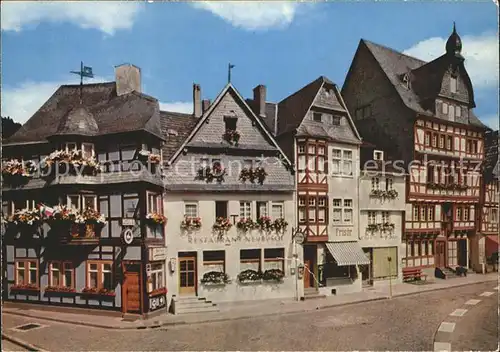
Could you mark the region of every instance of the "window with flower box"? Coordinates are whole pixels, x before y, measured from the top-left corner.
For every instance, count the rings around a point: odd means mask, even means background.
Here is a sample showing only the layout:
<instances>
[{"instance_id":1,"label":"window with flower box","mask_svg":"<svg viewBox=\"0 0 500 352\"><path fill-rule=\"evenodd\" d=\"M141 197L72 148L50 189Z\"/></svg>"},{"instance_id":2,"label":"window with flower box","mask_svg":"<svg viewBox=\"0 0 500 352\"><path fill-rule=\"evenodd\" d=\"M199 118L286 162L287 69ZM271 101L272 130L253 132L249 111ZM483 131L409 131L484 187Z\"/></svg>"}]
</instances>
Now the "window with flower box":
<instances>
[{"instance_id":1,"label":"window with flower box","mask_svg":"<svg viewBox=\"0 0 500 352\"><path fill-rule=\"evenodd\" d=\"M382 211L382 223L389 223L390 221L389 212L387 211Z\"/></svg>"},{"instance_id":2,"label":"window with flower box","mask_svg":"<svg viewBox=\"0 0 500 352\"><path fill-rule=\"evenodd\" d=\"M74 288L75 276L74 268L72 262L62 261L50 261L49 264L49 286L60 287Z\"/></svg>"},{"instance_id":3,"label":"window with flower box","mask_svg":"<svg viewBox=\"0 0 500 352\"><path fill-rule=\"evenodd\" d=\"M372 191L373 190L378 190L380 186L380 183L379 178L373 177L371 180Z\"/></svg>"},{"instance_id":4,"label":"window with flower box","mask_svg":"<svg viewBox=\"0 0 500 352\"><path fill-rule=\"evenodd\" d=\"M112 261L87 261L87 282L86 286L92 288L101 289L112 290L114 289L113 278Z\"/></svg>"},{"instance_id":5,"label":"window with flower box","mask_svg":"<svg viewBox=\"0 0 500 352\"><path fill-rule=\"evenodd\" d=\"M39 264L38 260L28 259L15 259L15 266L16 270L15 275L15 281L16 285L25 285L29 284L39 286Z\"/></svg>"},{"instance_id":6,"label":"window with flower box","mask_svg":"<svg viewBox=\"0 0 500 352\"><path fill-rule=\"evenodd\" d=\"M225 250L217 250L215 251L203 251L203 271L202 275L208 272L214 271L219 272L225 272Z\"/></svg>"},{"instance_id":7,"label":"window with flower box","mask_svg":"<svg viewBox=\"0 0 500 352\"><path fill-rule=\"evenodd\" d=\"M298 199L299 221L300 223L304 223L307 221L306 212L306 200L304 196L299 196Z\"/></svg>"},{"instance_id":8,"label":"window with flower box","mask_svg":"<svg viewBox=\"0 0 500 352\"><path fill-rule=\"evenodd\" d=\"M389 191L393 189L393 179L391 178L386 178L386 191Z\"/></svg>"},{"instance_id":9,"label":"window with flower box","mask_svg":"<svg viewBox=\"0 0 500 352\"><path fill-rule=\"evenodd\" d=\"M161 195L156 193L147 192L147 212L150 213L162 213Z\"/></svg>"},{"instance_id":10,"label":"window with flower box","mask_svg":"<svg viewBox=\"0 0 500 352\"><path fill-rule=\"evenodd\" d=\"M243 249L241 250L240 251L240 272L245 270L252 269L250 270L260 271L261 269L261 249Z\"/></svg>"},{"instance_id":11,"label":"window with flower box","mask_svg":"<svg viewBox=\"0 0 500 352\"><path fill-rule=\"evenodd\" d=\"M184 208L184 214L185 216L193 218L198 217L198 204L196 203L185 203Z\"/></svg>"},{"instance_id":12,"label":"window with flower box","mask_svg":"<svg viewBox=\"0 0 500 352\"><path fill-rule=\"evenodd\" d=\"M316 198L314 197L309 197L308 200L308 222L316 222Z\"/></svg>"},{"instance_id":13,"label":"window with flower box","mask_svg":"<svg viewBox=\"0 0 500 352\"><path fill-rule=\"evenodd\" d=\"M268 216L268 202L258 201L257 201L256 205L257 213L257 217L255 218L259 219L259 218L264 216Z\"/></svg>"},{"instance_id":14,"label":"window with flower box","mask_svg":"<svg viewBox=\"0 0 500 352\"><path fill-rule=\"evenodd\" d=\"M374 211L369 211L368 214L368 224L372 225L376 224L376 212Z\"/></svg>"},{"instance_id":15,"label":"window with flower box","mask_svg":"<svg viewBox=\"0 0 500 352\"><path fill-rule=\"evenodd\" d=\"M264 249L264 270L276 269L280 270L284 272L284 260L285 256L284 252L284 248L268 248Z\"/></svg>"}]
</instances>

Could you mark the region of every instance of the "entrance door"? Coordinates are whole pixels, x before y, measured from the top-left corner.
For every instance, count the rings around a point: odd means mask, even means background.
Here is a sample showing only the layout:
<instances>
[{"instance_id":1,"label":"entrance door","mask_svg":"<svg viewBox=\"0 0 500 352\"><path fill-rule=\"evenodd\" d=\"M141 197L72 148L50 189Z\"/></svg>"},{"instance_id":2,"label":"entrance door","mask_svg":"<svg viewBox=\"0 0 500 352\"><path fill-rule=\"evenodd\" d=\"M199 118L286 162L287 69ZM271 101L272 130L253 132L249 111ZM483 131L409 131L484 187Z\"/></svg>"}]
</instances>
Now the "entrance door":
<instances>
[{"instance_id":1,"label":"entrance door","mask_svg":"<svg viewBox=\"0 0 500 352\"><path fill-rule=\"evenodd\" d=\"M304 288L316 287L314 277L316 263L317 249L316 245L304 245L304 273L303 277L304 283Z\"/></svg>"},{"instance_id":2,"label":"entrance door","mask_svg":"<svg viewBox=\"0 0 500 352\"><path fill-rule=\"evenodd\" d=\"M436 241L435 244L436 247L435 252L435 266L440 268L445 267L445 242L443 241Z\"/></svg>"},{"instance_id":3,"label":"entrance door","mask_svg":"<svg viewBox=\"0 0 500 352\"><path fill-rule=\"evenodd\" d=\"M140 313L141 309L140 271L141 267L140 264L124 264L124 283L123 287L124 291L124 312L129 313Z\"/></svg>"},{"instance_id":4,"label":"entrance door","mask_svg":"<svg viewBox=\"0 0 500 352\"><path fill-rule=\"evenodd\" d=\"M197 279L196 270L196 257L179 257L179 295L185 295L196 294L196 277Z\"/></svg>"},{"instance_id":5,"label":"entrance door","mask_svg":"<svg viewBox=\"0 0 500 352\"><path fill-rule=\"evenodd\" d=\"M312 260L308 259L307 259L305 260L304 261L304 272L303 276L304 284L304 288L307 288L312 287L311 282L311 276L310 272L314 269L313 268Z\"/></svg>"},{"instance_id":6,"label":"entrance door","mask_svg":"<svg viewBox=\"0 0 500 352\"><path fill-rule=\"evenodd\" d=\"M467 267L467 240L465 239L459 239L458 242L457 254L458 258L458 265L463 267Z\"/></svg>"},{"instance_id":7,"label":"entrance door","mask_svg":"<svg viewBox=\"0 0 500 352\"><path fill-rule=\"evenodd\" d=\"M364 265L360 265L360 269L362 277L362 282L363 286L371 286L372 284L372 274L371 276L372 267L371 263L373 262L372 259L372 250L368 248L369 249L364 248L366 249L363 249L364 253L369 260L371 264Z\"/></svg>"}]
</instances>

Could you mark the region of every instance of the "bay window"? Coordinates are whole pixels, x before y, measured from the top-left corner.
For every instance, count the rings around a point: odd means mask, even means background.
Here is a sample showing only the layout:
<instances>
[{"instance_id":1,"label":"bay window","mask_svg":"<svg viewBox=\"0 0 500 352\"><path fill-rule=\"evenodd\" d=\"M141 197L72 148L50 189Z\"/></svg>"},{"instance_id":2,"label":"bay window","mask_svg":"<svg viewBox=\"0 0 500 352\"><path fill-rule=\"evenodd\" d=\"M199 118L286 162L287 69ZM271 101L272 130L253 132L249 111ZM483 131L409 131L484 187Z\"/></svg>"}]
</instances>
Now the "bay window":
<instances>
[{"instance_id":1,"label":"bay window","mask_svg":"<svg viewBox=\"0 0 500 352\"><path fill-rule=\"evenodd\" d=\"M124 218L136 218L137 216L138 207L139 201L138 194L123 194L123 200Z\"/></svg>"},{"instance_id":2,"label":"bay window","mask_svg":"<svg viewBox=\"0 0 500 352\"><path fill-rule=\"evenodd\" d=\"M162 213L161 199L161 195L156 193L147 192L147 212L150 213Z\"/></svg>"}]
</instances>

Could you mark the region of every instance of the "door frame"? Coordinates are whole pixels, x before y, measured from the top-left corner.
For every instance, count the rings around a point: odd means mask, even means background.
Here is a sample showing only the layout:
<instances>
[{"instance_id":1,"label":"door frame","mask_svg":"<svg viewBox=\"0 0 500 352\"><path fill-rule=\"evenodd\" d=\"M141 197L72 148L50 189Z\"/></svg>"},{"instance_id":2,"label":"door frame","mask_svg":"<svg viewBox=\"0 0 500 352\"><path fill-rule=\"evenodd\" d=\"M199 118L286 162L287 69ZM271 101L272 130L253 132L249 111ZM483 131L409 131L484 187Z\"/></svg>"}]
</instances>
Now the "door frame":
<instances>
[{"instance_id":1,"label":"door frame","mask_svg":"<svg viewBox=\"0 0 500 352\"><path fill-rule=\"evenodd\" d=\"M311 266L307 268L312 272L310 273L308 272L309 281L309 285L307 288L318 288L318 285L316 279L314 279L318 277L317 255L318 247L316 244L305 244L303 248L304 254L303 252L304 269L303 282L304 288L306 288L305 283L306 273L306 261L310 262ZM306 253L311 254L309 253L314 253L312 257L306 256ZM311 286L311 280L313 281Z\"/></svg>"},{"instance_id":2,"label":"door frame","mask_svg":"<svg viewBox=\"0 0 500 352\"><path fill-rule=\"evenodd\" d=\"M438 245L442 243L443 247L443 265L442 267L446 267L448 263L447 260L447 241L445 240L436 240L435 243L435 259L434 257L435 263L435 267L441 267L439 264L441 264L438 260L439 256L438 247Z\"/></svg>"},{"instance_id":3,"label":"door frame","mask_svg":"<svg viewBox=\"0 0 500 352\"><path fill-rule=\"evenodd\" d=\"M190 295L187 293L181 293L181 279L180 281L181 270L180 261L184 258L193 259L194 261L194 295L197 296L198 294L198 262L197 258L198 258L197 252L179 252L178 255L178 272L177 276L178 282L177 286L178 294L179 296L184 295ZM179 254L183 253L183 255Z\"/></svg>"},{"instance_id":4,"label":"door frame","mask_svg":"<svg viewBox=\"0 0 500 352\"><path fill-rule=\"evenodd\" d=\"M123 260L121 264L122 268L123 282L121 290L121 294L122 312L123 314L127 314L127 296L126 275L127 271L126 270L126 265L128 264L139 265L139 288L140 302L139 314L143 314L144 304L143 306L144 297L143 273L143 268L142 261L132 260ZM134 313L129 313L132 314Z\"/></svg>"}]
</instances>

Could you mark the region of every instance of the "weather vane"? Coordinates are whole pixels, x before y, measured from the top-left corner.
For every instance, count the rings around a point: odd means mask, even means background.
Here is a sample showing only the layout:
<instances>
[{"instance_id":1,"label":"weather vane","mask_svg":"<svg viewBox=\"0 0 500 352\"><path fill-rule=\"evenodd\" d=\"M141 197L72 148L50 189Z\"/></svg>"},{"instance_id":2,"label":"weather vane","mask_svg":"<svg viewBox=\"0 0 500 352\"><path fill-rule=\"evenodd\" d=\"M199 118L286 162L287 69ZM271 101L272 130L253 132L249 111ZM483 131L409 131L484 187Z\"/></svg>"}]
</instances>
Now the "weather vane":
<instances>
[{"instance_id":1,"label":"weather vane","mask_svg":"<svg viewBox=\"0 0 500 352\"><path fill-rule=\"evenodd\" d=\"M229 63L228 66L228 83L232 82L231 81L231 69L235 67L236 66Z\"/></svg>"},{"instance_id":2,"label":"weather vane","mask_svg":"<svg viewBox=\"0 0 500 352\"><path fill-rule=\"evenodd\" d=\"M86 66L83 65L83 62L81 62L81 66L80 71L70 71L70 73L76 74L80 76L80 105L82 102L82 94L83 78L93 78L94 76L92 71L92 67Z\"/></svg>"}]
</instances>

